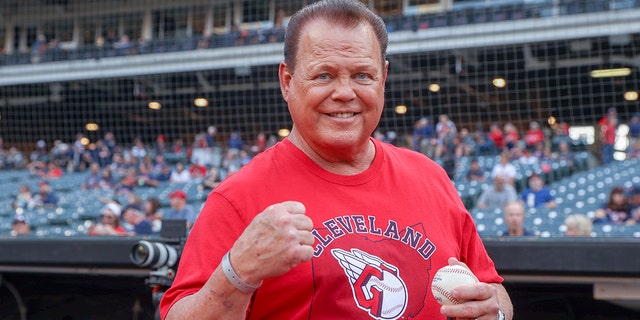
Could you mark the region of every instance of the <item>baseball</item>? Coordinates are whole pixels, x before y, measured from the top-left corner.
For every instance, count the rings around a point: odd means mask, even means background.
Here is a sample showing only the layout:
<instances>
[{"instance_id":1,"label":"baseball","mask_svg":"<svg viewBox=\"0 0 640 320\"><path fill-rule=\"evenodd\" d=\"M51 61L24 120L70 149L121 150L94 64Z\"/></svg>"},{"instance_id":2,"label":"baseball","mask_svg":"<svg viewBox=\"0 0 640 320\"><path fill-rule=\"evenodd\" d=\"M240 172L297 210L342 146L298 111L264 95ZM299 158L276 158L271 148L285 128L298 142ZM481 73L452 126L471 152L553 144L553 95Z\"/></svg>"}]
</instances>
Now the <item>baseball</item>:
<instances>
[{"instance_id":1,"label":"baseball","mask_svg":"<svg viewBox=\"0 0 640 320\"><path fill-rule=\"evenodd\" d=\"M475 275L470 270L464 266L458 265L447 265L437 271L432 281L432 292L437 302L443 305L459 304L465 302L465 301L458 300L451 297L451 291L455 288L460 286L473 284L479 281Z\"/></svg>"}]
</instances>

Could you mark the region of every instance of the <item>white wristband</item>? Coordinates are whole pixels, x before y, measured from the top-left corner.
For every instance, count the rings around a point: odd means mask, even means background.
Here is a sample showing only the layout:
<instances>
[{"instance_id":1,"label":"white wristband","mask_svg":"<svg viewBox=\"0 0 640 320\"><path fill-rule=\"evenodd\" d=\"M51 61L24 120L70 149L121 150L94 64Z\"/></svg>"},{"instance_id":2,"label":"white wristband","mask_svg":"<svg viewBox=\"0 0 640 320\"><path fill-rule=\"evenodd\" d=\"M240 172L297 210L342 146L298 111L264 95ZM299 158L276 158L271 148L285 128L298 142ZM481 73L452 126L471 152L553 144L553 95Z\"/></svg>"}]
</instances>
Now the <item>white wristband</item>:
<instances>
[{"instance_id":1,"label":"white wristband","mask_svg":"<svg viewBox=\"0 0 640 320\"><path fill-rule=\"evenodd\" d=\"M250 285L241 280L231 265L229 257L229 251L223 257L221 262L221 266L225 275L230 282L239 290L244 293L252 293L256 290L262 285L262 281L257 285Z\"/></svg>"}]
</instances>

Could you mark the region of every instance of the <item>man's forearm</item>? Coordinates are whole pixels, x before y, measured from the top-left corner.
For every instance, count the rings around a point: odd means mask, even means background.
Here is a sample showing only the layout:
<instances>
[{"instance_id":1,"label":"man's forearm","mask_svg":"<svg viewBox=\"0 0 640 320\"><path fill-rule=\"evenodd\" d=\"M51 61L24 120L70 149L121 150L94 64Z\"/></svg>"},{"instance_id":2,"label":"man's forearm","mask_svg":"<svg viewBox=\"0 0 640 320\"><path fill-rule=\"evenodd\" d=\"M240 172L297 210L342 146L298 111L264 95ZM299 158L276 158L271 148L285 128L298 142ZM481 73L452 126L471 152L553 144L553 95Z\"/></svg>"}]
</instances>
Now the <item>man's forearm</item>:
<instances>
[{"instance_id":1,"label":"man's forearm","mask_svg":"<svg viewBox=\"0 0 640 320\"><path fill-rule=\"evenodd\" d=\"M240 291L233 286L228 280L224 274L220 266L218 266L212 275L202 288L194 294L183 298L178 301L172 306L165 319L166 320L174 320L185 319L189 320L198 319L244 319L252 294L247 294Z\"/></svg>"}]
</instances>

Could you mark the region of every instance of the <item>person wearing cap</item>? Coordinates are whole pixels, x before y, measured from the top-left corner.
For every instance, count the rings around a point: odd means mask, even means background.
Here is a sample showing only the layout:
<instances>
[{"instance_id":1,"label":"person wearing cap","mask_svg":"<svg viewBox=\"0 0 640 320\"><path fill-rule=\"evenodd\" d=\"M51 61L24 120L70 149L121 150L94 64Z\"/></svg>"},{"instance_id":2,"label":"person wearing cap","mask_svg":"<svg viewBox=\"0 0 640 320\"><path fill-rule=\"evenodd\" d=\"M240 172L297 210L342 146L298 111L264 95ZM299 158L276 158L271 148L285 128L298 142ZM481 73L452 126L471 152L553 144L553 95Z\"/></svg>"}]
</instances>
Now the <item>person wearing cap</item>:
<instances>
[{"instance_id":1,"label":"person wearing cap","mask_svg":"<svg viewBox=\"0 0 640 320\"><path fill-rule=\"evenodd\" d=\"M539 207L543 206L549 208L553 208L557 206L557 204L553 195L550 188L545 185L545 181L537 174L535 173L530 176L528 183L528 188L522 191L521 195L521 199L526 207L531 208Z\"/></svg>"},{"instance_id":2,"label":"person wearing cap","mask_svg":"<svg viewBox=\"0 0 640 320\"><path fill-rule=\"evenodd\" d=\"M132 226L133 228L129 234L132 235L148 235L153 234L152 225L146 218L146 215L140 207L136 204L131 204L122 209L122 219Z\"/></svg>"},{"instance_id":3,"label":"person wearing cap","mask_svg":"<svg viewBox=\"0 0 640 320\"><path fill-rule=\"evenodd\" d=\"M27 235L31 232L31 228L29 223L27 219L24 215L18 214L13 217L11 234L13 235L20 236Z\"/></svg>"},{"instance_id":4,"label":"person wearing cap","mask_svg":"<svg viewBox=\"0 0 640 320\"><path fill-rule=\"evenodd\" d=\"M170 193L168 196L170 200L170 208L164 212L163 216L163 220L172 220L187 219L187 227L189 230L195 222L197 216L195 211L193 207L187 203L187 196L185 192L179 189Z\"/></svg>"},{"instance_id":5,"label":"person wearing cap","mask_svg":"<svg viewBox=\"0 0 640 320\"><path fill-rule=\"evenodd\" d=\"M126 230L120 225L120 217L122 210L121 206L114 202L109 202L104 206L102 213L98 222L91 225L87 230L87 234L92 235L122 236L126 234Z\"/></svg>"},{"instance_id":6,"label":"person wearing cap","mask_svg":"<svg viewBox=\"0 0 640 320\"><path fill-rule=\"evenodd\" d=\"M33 207L53 207L57 206L58 198L56 194L52 191L49 183L45 180L41 180L38 184L39 188L39 192L34 195L33 200Z\"/></svg>"}]
</instances>

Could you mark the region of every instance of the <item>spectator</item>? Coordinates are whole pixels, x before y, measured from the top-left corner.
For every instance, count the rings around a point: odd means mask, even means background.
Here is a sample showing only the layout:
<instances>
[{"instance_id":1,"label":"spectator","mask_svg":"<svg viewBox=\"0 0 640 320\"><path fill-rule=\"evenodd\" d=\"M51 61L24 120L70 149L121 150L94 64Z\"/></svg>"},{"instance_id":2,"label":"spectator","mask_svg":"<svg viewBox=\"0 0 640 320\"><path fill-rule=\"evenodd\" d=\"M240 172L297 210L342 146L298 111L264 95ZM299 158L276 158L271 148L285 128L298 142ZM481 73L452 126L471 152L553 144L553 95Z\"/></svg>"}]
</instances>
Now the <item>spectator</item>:
<instances>
[{"instance_id":1,"label":"spectator","mask_svg":"<svg viewBox=\"0 0 640 320\"><path fill-rule=\"evenodd\" d=\"M533 232L524 227L525 213L526 215L525 208L522 202L518 201L510 201L504 205L503 210L503 214L505 222L507 226L507 230L502 233L502 236L536 236Z\"/></svg>"},{"instance_id":2,"label":"spectator","mask_svg":"<svg viewBox=\"0 0 640 320\"><path fill-rule=\"evenodd\" d=\"M229 149L234 149L238 151L242 149L243 149L244 143L238 131L232 131L227 143Z\"/></svg>"},{"instance_id":3,"label":"spectator","mask_svg":"<svg viewBox=\"0 0 640 320\"><path fill-rule=\"evenodd\" d=\"M25 216L21 214L16 214L13 219L12 223L12 227L11 234L15 236L22 236L30 234L31 231L31 227L29 222Z\"/></svg>"},{"instance_id":4,"label":"spectator","mask_svg":"<svg viewBox=\"0 0 640 320\"><path fill-rule=\"evenodd\" d=\"M616 225L621 225L626 224L631 217L631 207L628 202L623 186L617 186L612 189L608 198L607 202L595 211L593 223L608 223Z\"/></svg>"},{"instance_id":5,"label":"spectator","mask_svg":"<svg viewBox=\"0 0 640 320\"><path fill-rule=\"evenodd\" d=\"M105 206L99 219L96 223L91 224L87 230L87 234L91 235L100 236L121 236L126 235L126 231L120 224L120 218L122 207L118 204L114 202L108 202Z\"/></svg>"},{"instance_id":6,"label":"spectator","mask_svg":"<svg viewBox=\"0 0 640 320\"><path fill-rule=\"evenodd\" d=\"M531 151L534 150L536 145L545 141L545 136L543 132L540 127L539 122L533 121L529 123L529 128L525 134L524 139L527 149Z\"/></svg>"},{"instance_id":7,"label":"spectator","mask_svg":"<svg viewBox=\"0 0 640 320\"><path fill-rule=\"evenodd\" d=\"M592 232L592 221L586 215L580 214L573 214L564 219L564 223L566 227L565 236L570 237L590 237Z\"/></svg>"},{"instance_id":8,"label":"spectator","mask_svg":"<svg viewBox=\"0 0 640 320\"><path fill-rule=\"evenodd\" d=\"M53 207L57 206L58 199L57 195L53 192L49 183L44 180L42 180L38 183L39 189L38 193L34 195L32 205L31 207Z\"/></svg>"},{"instance_id":9,"label":"spectator","mask_svg":"<svg viewBox=\"0 0 640 320\"><path fill-rule=\"evenodd\" d=\"M552 208L556 207L555 197L551 194L551 189L545 186L545 182L540 175L534 173L529 177L528 186L521 194L521 199L527 208L533 208L543 206L547 208Z\"/></svg>"},{"instance_id":10,"label":"spectator","mask_svg":"<svg viewBox=\"0 0 640 320\"><path fill-rule=\"evenodd\" d=\"M614 160L614 154L615 150L614 147L616 139L616 135L618 124L618 119L617 112L615 108L609 108L607 115L600 120L599 125L600 132L599 133L599 139L601 146L602 160L604 164L608 164Z\"/></svg>"},{"instance_id":11,"label":"spectator","mask_svg":"<svg viewBox=\"0 0 640 320\"><path fill-rule=\"evenodd\" d=\"M219 168L213 167L209 169L208 174L204 180L202 182L199 187L199 190L210 190L214 189L222 180L218 169Z\"/></svg>"},{"instance_id":12,"label":"spectator","mask_svg":"<svg viewBox=\"0 0 640 320\"><path fill-rule=\"evenodd\" d=\"M520 134L516 126L509 122L504 125L504 132L503 141L504 147L505 147L509 150L510 150L515 147L520 139Z\"/></svg>"},{"instance_id":13,"label":"spectator","mask_svg":"<svg viewBox=\"0 0 640 320\"><path fill-rule=\"evenodd\" d=\"M173 173L170 166L166 164L161 167L161 171L158 173L154 175L154 179L160 182L164 182L172 180L171 179L172 173Z\"/></svg>"},{"instance_id":14,"label":"spectator","mask_svg":"<svg viewBox=\"0 0 640 320\"><path fill-rule=\"evenodd\" d=\"M412 138L413 150L420 152L430 157L433 157L433 153L436 141L435 142L434 136L435 130L428 117L422 117L415 123Z\"/></svg>"},{"instance_id":15,"label":"spectator","mask_svg":"<svg viewBox=\"0 0 640 320\"><path fill-rule=\"evenodd\" d=\"M163 211L163 220L168 220L187 219L187 229L191 228L195 222L197 215L194 209L191 205L187 204L187 196L185 192L181 190L176 190L171 193L168 196L170 200L170 209Z\"/></svg>"},{"instance_id":16,"label":"spectator","mask_svg":"<svg viewBox=\"0 0 640 320\"><path fill-rule=\"evenodd\" d=\"M628 134L629 140L629 147L632 148L637 145L637 143L640 139L640 114L635 113L632 116L629 123L629 130Z\"/></svg>"},{"instance_id":17,"label":"spectator","mask_svg":"<svg viewBox=\"0 0 640 320\"><path fill-rule=\"evenodd\" d=\"M207 128L207 132L205 136L206 147L210 148L214 148L217 147L217 128L214 126L210 126Z\"/></svg>"},{"instance_id":18,"label":"spectator","mask_svg":"<svg viewBox=\"0 0 640 320\"><path fill-rule=\"evenodd\" d=\"M509 202L518 200L517 192L513 186L507 183L505 177L499 174L493 178L493 184L489 187L483 190L478 199L476 206L479 208L502 208Z\"/></svg>"},{"instance_id":19,"label":"spectator","mask_svg":"<svg viewBox=\"0 0 640 320\"><path fill-rule=\"evenodd\" d=\"M202 180L207 174L207 167L204 165L196 161L194 161L189 168L189 174L191 175L191 179L197 179Z\"/></svg>"},{"instance_id":20,"label":"spectator","mask_svg":"<svg viewBox=\"0 0 640 320\"><path fill-rule=\"evenodd\" d=\"M88 177L86 178L84 182L81 186L81 189L93 189L98 188L102 179L102 174L100 170L100 165L97 163L91 163Z\"/></svg>"},{"instance_id":21,"label":"spectator","mask_svg":"<svg viewBox=\"0 0 640 320\"><path fill-rule=\"evenodd\" d=\"M560 162L565 161L571 173L574 169L574 164L575 156L573 152L571 151L570 146L568 141L562 141L558 143L558 150L552 153L551 158L556 161Z\"/></svg>"},{"instance_id":22,"label":"spectator","mask_svg":"<svg viewBox=\"0 0 640 320\"><path fill-rule=\"evenodd\" d=\"M144 203L144 207L146 218L152 226L153 233L157 233L161 231L162 221L162 216L160 211L161 209L161 205L159 199L155 197L152 197L147 199Z\"/></svg>"},{"instance_id":23,"label":"spectator","mask_svg":"<svg viewBox=\"0 0 640 320\"><path fill-rule=\"evenodd\" d=\"M33 196L30 189L29 185L25 184L21 184L18 189L18 193L15 198L13 206L15 208L20 208L27 209L33 201Z\"/></svg>"},{"instance_id":24,"label":"spectator","mask_svg":"<svg viewBox=\"0 0 640 320\"><path fill-rule=\"evenodd\" d=\"M175 183L183 184L188 182L192 179L190 174L188 170L185 170L184 164L181 162L177 162L175 168L171 173L170 178L170 182Z\"/></svg>"},{"instance_id":25,"label":"spectator","mask_svg":"<svg viewBox=\"0 0 640 320\"><path fill-rule=\"evenodd\" d=\"M499 163L495 164L492 169L491 174L491 178L494 179L498 176L502 176L508 184L515 186L515 179L517 174L517 170L515 166L511 162L510 154L507 152L502 152L500 155Z\"/></svg>"},{"instance_id":26,"label":"spectator","mask_svg":"<svg viewBox=\"0 0 640 320\"><path fill-rule=\"evenodd\" d=\"M499 151L503 151L504 149L504 134L498 123L495 122L490 124L490 128L489 131L488 136L493 142L495 146Z\"/></svg>"},{"instance_id":27,"label":"spectator","mask_svg":"<svg viewBox=\"0 0 640 320\"><path fill-rule=\"evenodd\" d=\"M470 162L470 166L467 172L466 176L466 180L469 181L475 181L482 182L486 181L487 178L485 174L485 170L479 165L479 163L478 159L473 158Z\"/></svg>"},{"instance_id":28,"label":"spectator","mask_svg":"<svg viewBox=\"0 0 640 320\"><path fill-rule=\"evenodd\" d=\"M125 207L122 211L122 219L128 223L132 228L127 234L132 235L148 235L153 234L153 229L152 224L147 218L145 213L138 205L134 204L130 204Z\"/></svg>"}]
</instances>

